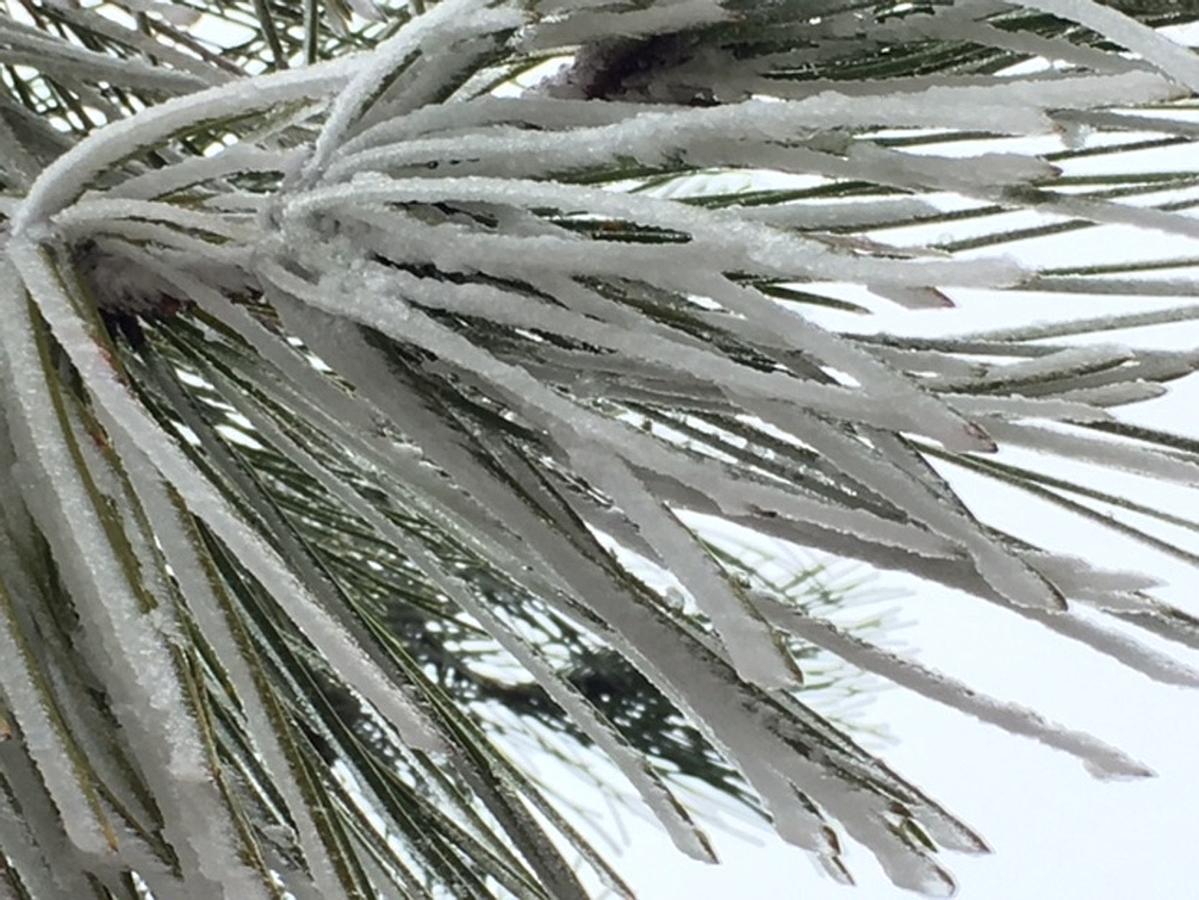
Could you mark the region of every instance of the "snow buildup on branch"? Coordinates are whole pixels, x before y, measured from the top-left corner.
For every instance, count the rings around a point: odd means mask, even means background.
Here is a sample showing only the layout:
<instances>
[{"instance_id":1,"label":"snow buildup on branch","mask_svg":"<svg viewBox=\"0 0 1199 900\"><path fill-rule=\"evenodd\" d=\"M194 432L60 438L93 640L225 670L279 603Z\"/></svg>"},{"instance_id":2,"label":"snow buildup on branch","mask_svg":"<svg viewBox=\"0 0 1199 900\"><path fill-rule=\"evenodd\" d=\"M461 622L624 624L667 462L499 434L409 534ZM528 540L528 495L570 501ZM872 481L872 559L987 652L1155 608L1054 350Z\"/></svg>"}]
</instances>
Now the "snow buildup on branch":
<instances>
[{"instance_id":1,"label":"snow buildup on branch","mask_svg":"<svg viewBox=\"0 0 1199 900\"><path fill-rule=\"evenodd\" d=\"M193 529L182 510L172 502L168 486L144 457L135 449L131 456L136 463L127 469L133 487L147 513L153 521L165 558L188 601L189 610L207 634L214 636L211 646L226 673L233 681L244 714L253 727L256 745L269 769L273 788L280 796L294 825L314 882L322 896L337 896L338 882L309 807L305 802L295 767L277 733L260 684L255 680L251 662L230 624L231 610L227 608L228 598L221 596L206 572L194 544Z\"/></svg>"},{"instance_id":2,"label":"snow buildup on branch","mask_svg":"<svg viewBox=\"0 0 1199 900\"><path fill-rule=\"evenodd\" d=\"M358 171L433 164L450 165L454 173L544 177L630 158L654 166L678 158L697 166L736 165L809 173L838 160L822 142L850 127L894 126L985 130L1018 135L1047 134L1059 128L1047 113L1061 106L1076 108L1171 99L1180 90L1159 75L1145 71L1113 75L1072 75L1046 82L1007 81L987 86L927 84L909 92L888 88L861 93L833 87L796 100L751 100L705 108L643 103L592 103L576 100L471 100L411 123L391 120L346 143L327 173L326 181ZM1006 154L975 155L967 163L936 158L922 167L918 158L866 144L851 143L839 136L848 160L860 170L825 174L866 177L889 184L887 168L927 179L912 185L950 190L1002 183L1019 184L1053 176L1057 170L1039 158ZM958 168L956 181L946 179Z\"/></svg>"},{"instance_id":3,"label":"snow buildup on branch","mask_svg":"<svg viewBox=\"0 0 1199 900\"><path fill-rule=\"evenodd\" d=\"M473 38L490 38L505 31L517 29L527 22L526 15L516 10L489 6L481 0L445 0L430 12L419 17L363 59L352 78L331 106L327 119L301 175L301 183L310 183L320 175L332 154L345 139L352 126L363 113L382 86L417 55L451 52L454 44Z\"/></svg>"},{"instance_id":4,"label":"snow buildup on branch","mask_svg":"<svg viewBox=\"0 0 1199 900\"><path fill-rule=\"evenodd\" d=\"M1090 0L1021 0L1025 5L1084 26L1141 56L1178 83L1199 93L1199 59L1193 51L1148 26L1109 6Z\"/></svg>"},{"instance_id":5,"label":"snow buildup on branch","mask_svg":"<svg viewBox=\"0 0 1199 900\"><path fill-rule=\"evenodd\" d=\"M102 672L114 713L126 730L143 776L152 790L165 820L163 833L183 856L183 864L199 872L216 896L266 897L266 893L237 857L236 838L224 829L221 805L192 705L188 702L167 641L143 606L144 595L115 549L101 519L104 492L115 489L90 440L72 432L78 421L55 403L36 354L32 317L23 301L25 290L16 289L5 295L9 317L3 332L4 354L10 367L6 407L16 448L27 473L22 486L25 502L50 543L86 635L83 644L94 666ZM36 296L54 281L51 272L26 269L21 278ZM84 469L72 453L73 446L91 454ZM9 248L18 269L22 260L21 248ZM203 824L189 828L188 815ZM56 797L65 796L58 784Z\"/></svg>"},{"instance_id":6,"label":"snow buildup on branch","mask_svg":"<svg viewBox=\"0 0 1199 900\"><path fill-rule=\"evenodd\" d=\"M432 750L442 748L440 737L405 689L395 684L356 640L320 602L272 546L248 524L172 440L168 439L137 399L116 376L65 292L48 252L23 241L14 241L8 249L52 330L96 400L102 426L141 447L159 472L176 488L193 513L207 522L221 539L238 548L247 568L276 599L288 615L310 635L314 645L331 660L343 677L377 707L399 730L408 745Z\"/></svg>"},{"instance_id":7,"label":"snow buildup on branch","mask_svg":"<svg viewBox=\"0 0 1199 900\"><path fill-rule=\"evenodd\" d=\"M1059 730L1022 710L978 698L953 681L750 596L729 582L675 510L693 508L791 538L803 537L972 590L1150 672L1157 661L1059 611L1062 594L1105 609L1137 614L1144 579L1094 572L1018 545L974 519L901 434L924 434L959 452L993 449L977 422L1009 442L1191 484L1199 470L1187 460L1019 420L1103 422L1103 402L1122 403L1160 388L1131 380L1183 368L1177 357L1137 357L1119 371L1051 351L1028 362L982 367L944 350L880 347L824 330L747 283L747 278L848 281L909 303L929 303L937 286L1013 287L1029 274L1007 261L939 258L861 239L796 232L895 224L937 209L917 198L712 209L546 180L557 172L602 172L612 160L676 166L735 165L979 196L1061 174L1033 155L982 154L960 161L827 136L886 125L1047 135L1066 109L1170 99L1181 92L1167 78L1122 64L1040 79L913 78L840 87L822 82L780 84L773 100L708 106L731 93L770 93L768 78L702 47L701 29L729 14L710 0L679 0L613 12L610 3L562 0L543 21L519 27L551 4L503 5L451 0L405 28L377 54L221 87L154 107L83 142L47 171L14 214L26 239L48 224L75 244L70 268L25 257L24 270L47 324L81 374L121 454L143 464L133 487L158 517L171 516L169 487L238 554L301 632L416 745L440 749L440 735L343 625L239 515L109 373L53 277L74 274L104 312L162 314L183 295L246 340L264 360L261 390L242 409L261 434L400 550L519 659L612 756L691 853L707 853L666 790L539 653L344 477L272 423L266 401L326 430L381 471L380 482L435 520L453 519L493 567L552 604L566 596L601 621L611 642L679 704L744 771L789 840L836 860L824 810L877 851L898 884L944 890L946 880L905 831L910 822L936 828L937 809L816 718L744 683L787 687L793 679L775 630L807 638L945 703L1093 760L1107 772L1139 774L1137 765L1088 738ZM466 382L534 432L521 490L540 497L561 471L613 501L605 513L681 579L714 624L715 634L673 629L613 581L476 458L412 384L399 384L380 342L360 324L424 355L431 377ZM104 199L80 198L86 186L143 150L169 143L198 116L235 116L289 100L330 110L302 180L304 153L264 142L131 174ZM692 453L609 413L639 397L721 417L754 417L819 453L818 478L797 461L767 473L764 444L746 442L741 456ZM528 97L421 105L434 84L513 31L518 49L580 47L572 67ZM206 211L170 203L172 191L246 172L284 173L286 187L259 221L273 232L259 244L235 216L266 196L224 192ZM1092 3L1042 1L1154 60L1175 81L1193 84L1192 65L1152 36ZM1153 212L1064 197L1044 211L1194 234L1192 226ZM655 319L629 299L642 290L677 299L691 321L775 366L752 365L717 341ZM180 527L158 526L169 563L190 596L211 603ZM256 284L283 321L278 333L218 287L222 265ZM671 242L650 246L580 237L570 226L597 223L672 231ZM217 650L243 694L254 693L251 677L228 642ZM981 44L1032 46L1035 38L978 25ZM431 161L463 178L382 178ZM286 341L294 333L345 381L328 379ZM402 451L371 429L376 417L415 435ZM605 521L585 499L560 501L589 528ZM62 767L48 770L66 804L79 802ZM314 823L297 822L302 844L318 850ZM288 767L281 747L262 748L277 773ZM108 67L114 77L148 78L139 67ZM941 821L948 846L973 844ZM256 249L233 259L224 242ZM288 786L283 800L297 808L299 786ZM580 369L594 389L573 391ZM199 614L205 632L226 633Z\"/></svg>"},{"instance_id":8,"label":"snow buildup on branch","mask_svg":"<svg viewBox=\"0 0 1199 900\"><path fill-rule=\"evenodd\" d=\"M343 58L295 70L268 74L217 86L153 106L132 117L116 121L99 130L89 139L75 144L42 172L13 216L11 230L14 237L43 228L50 217L76 200L91 182L109 168L141 151L161 144L177 132L193 127L197 119L221 119L269 109L294 101L323 98L342 89L358 67L354 58Z\"/></svg>"}]
</instances>

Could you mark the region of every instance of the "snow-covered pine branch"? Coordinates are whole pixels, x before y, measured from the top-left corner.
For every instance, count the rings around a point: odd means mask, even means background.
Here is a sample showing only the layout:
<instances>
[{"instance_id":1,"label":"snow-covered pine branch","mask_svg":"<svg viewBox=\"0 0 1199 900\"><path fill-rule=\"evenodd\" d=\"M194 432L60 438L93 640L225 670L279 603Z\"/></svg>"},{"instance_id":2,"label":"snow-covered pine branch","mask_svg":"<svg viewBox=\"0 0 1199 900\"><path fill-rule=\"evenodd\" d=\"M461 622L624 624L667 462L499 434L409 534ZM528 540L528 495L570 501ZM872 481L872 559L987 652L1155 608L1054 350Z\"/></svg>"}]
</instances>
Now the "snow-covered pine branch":
<instances>
[{"instance_id":1,"label":"snow-covered pine branch","mask_svg":"<svg viewBox=\"0 0 1199 900\"><path fill-rule=\"evenodd\" d=\"M849 882L840 833L867 847L898 886L940 895L954 886L937 850L985 851L983 839L819 712L802 687L811 645L982 720L1075 755L1103 777L1149 774L1120 751L847 633L741 572L720 551L713 524L954 587L1169 684L1197 685L1199 674L1125 625L1195 648L1199 620L1153 596L1154 578L1067 556L996 528L938 466L961 467L1195 564L1198 521L1008 455L1013 447L1191 489L1199 486L1199 440L1128 423L1119 408L1159 395L1199 366L1195 351L1079 342L1088 336L1195 319L1192 305L930 339L875 331L863 313L946 309L971 292L1193 296L1194 248L1163 259L1016 261L1008 244L1121 226L1190 247L1197 172L1137 168L1133 151L1191 146L1197 57L1158 29L1199 19L1199 7L1082 0L878 5L697 0L447 0L434 4L222 2L204 8L230 35L222 48L187 5L30 3L0 17L0 293L4 415L0 435L0 725L12 719L20 750L1 760L0 851L37 898L95 883L119 897L143 883L157 896L587 895L595 884L630 890L505 745L500 708L602 751L685 853L715 856L671 773L699 774L769 817L778 832ZM574 676L583 659L598 659L635 700L585 690ZM639 732L627 709L669 711Z\"/></svg>"}]
</instances>

